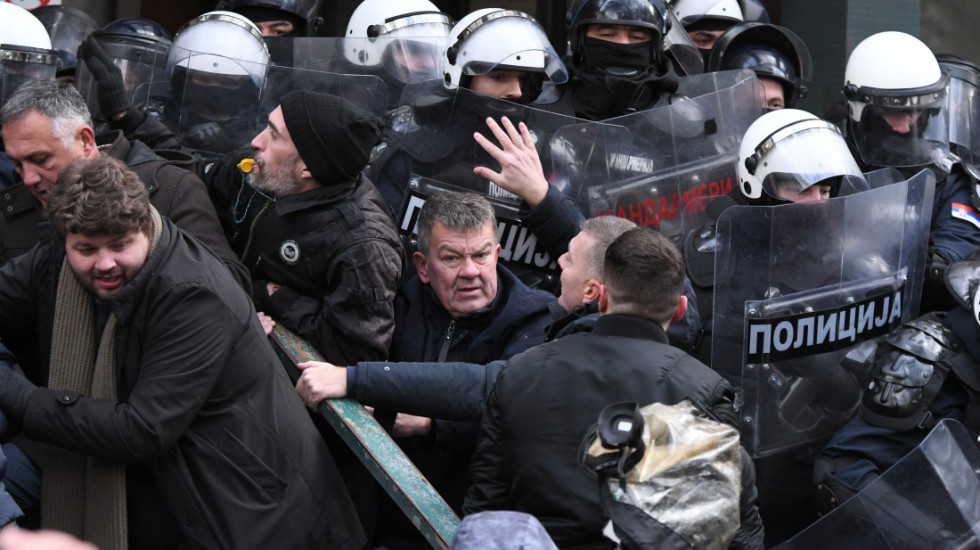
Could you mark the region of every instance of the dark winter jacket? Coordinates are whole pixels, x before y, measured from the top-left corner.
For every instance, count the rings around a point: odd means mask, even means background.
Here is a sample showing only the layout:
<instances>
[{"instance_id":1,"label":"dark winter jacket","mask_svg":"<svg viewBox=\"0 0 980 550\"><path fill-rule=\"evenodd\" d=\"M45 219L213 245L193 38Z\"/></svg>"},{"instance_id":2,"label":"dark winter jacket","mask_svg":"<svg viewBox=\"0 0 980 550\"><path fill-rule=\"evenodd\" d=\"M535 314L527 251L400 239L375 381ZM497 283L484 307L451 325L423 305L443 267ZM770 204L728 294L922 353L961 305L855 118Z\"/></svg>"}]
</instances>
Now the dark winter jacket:
<instances>
[{"instance_id":1,"label":"dark winter jacket","mask_svg":"<svg viewBox=\"0 0 980 550\"><path fill-rule=\"evenodd\" d=\"M366 177L318 188L272 201L245 182L244 174L235 166L245 153L227 156L210 167L205 176L211 196L231 245L251 273L256 309L269 315L285 327L311 342L327 361L336 364L352 364L362 360L380 360L386 358L394 329L394 298L403 267L402 245L393 223L376 188ZM265 285L270 282L283 286L270 296Z\"/></svg>"},{"instance_id":2,"label":"dark winter jacket","mask_svg":"<svg viewBox=\"0 0 980 550\"><path fill-rule=\"evenodd\" d=\"M464 362L403 362L363 362L354 367L348 367L348 395L367 405L438 419L478 422L483 414L484 405L500 372L508 361L501 359L484 365ZM569 314L555 302L552 308L554 323L547 328L547 341L573 333L591 330L598 316L596 308L590 303Z\"/></svg>"},{"instance_id":3,"label":"dark winter jacket","mask_svg":"<svg viewBox=\"0 0 980 550\"><path fill-rule=\"evenodd\" d=\"M629 315L611 314L600 317L592 333L573 334L513 357L498 378L483 415L479 445L471 469L472 485L464 506L464 514L505 509L530 513L539 519L560 548L612 548L612 544L602 536L604 521L596 479L590 478L578 464L579 445L603 408L612 402L631 401L645 405L656 402L674 404L688 397L724 422L737 427L731 386L707 367L676 348L670 347L664 329L652 320ZM762 529L756 506L750 499L742 511L742 530L753 534L754 546L762 548ZM750 485L742 489L746 496L754 499L754 474Z\"/></svg>"},{"instance_id":4,"label":"dark winter jacket","mask_svg":"<svg viewBox=\"0 0 980 550\"><path fill-rule=\"evenodd\" d=\"M117 401L109 401L42 387L30 395L22 430L31 439L145 468L192 548L360 548L365 541L358 520L331 457L266 338L251 303L221 263L203 245L164 219L161 239L135 277L105 302L118 319L116 337ZM61 243L43 243L0 269L0 338L25 323L48 327L46 340L50 342L57 278L65 254Z\"/></svg>"}]
</instances>

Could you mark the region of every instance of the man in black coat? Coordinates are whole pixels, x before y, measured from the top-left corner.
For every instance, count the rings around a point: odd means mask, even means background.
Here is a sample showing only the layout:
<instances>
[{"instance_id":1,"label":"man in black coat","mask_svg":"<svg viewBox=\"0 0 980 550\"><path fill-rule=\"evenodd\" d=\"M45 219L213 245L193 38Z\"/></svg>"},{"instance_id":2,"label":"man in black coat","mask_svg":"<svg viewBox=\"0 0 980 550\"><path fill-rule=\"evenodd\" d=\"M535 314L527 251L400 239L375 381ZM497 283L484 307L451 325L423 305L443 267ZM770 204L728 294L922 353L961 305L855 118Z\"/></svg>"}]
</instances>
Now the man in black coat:
<instances>
[{"instance_id":1,"label":"man in black coat","mask_svg":"<svg viewBox=\"0 0 980 550\"><path fill-rule=\"evenodd\" d=\"M378 190L362 172L373 147L381 140L381 121L373 114L335 95L295 90L285 95L276 109L269 114L267 127L250 142L253 149L230 154L205 166L204 178L229 242L250 271L255 308L310 342L326 359L337 363L385 359L395 326L393 301L403 268L403 251L396 229ZM255 155L253 165L242 164L243 157Z\"/></svg>"},{"instance_id":2,"label":"man in black coat","mask_svg":"<svg viewBox=\"0 0 980 550\"><path fill-rule=\"evenodd\" d=\"M597 483L578 465L579 444L604 407L618 401L674 404L689 398L724 422L736 426L732 387L718 374L681 351L668 345L666 330L672 320L680 319L687 305L682 293L684 268L680 253L663 235L644 229L634 229L623 234L607 248L599 301L600 318L592 332L573 334L513 357L498 378L484 412L480 440L471 470L473 484L464 503L464 514L503 508L530 513L539 519L560 548L612 548L613 544L602 535L604 522ZM763 542L762 527L758 514L751 463L744 452L741 526L732 547L761 549Z\"/></svg>"},{"instance_id":3,"label":"man in black coat","mask_svg":"<svg viewBox=\"0 0 980 550\"><path fill-rule=\"evenodd\" d=\"M150 207L146 187L118 160L101 158L78 161L63 172L48 196L47 211L60 240L47 240L0 268L0 339L24 323L44 327L50 351L46 384L35 384L37 373L20 374L0 368L0 409L26 437L43 444L42 509L44 526L66 531L97 544L100 549L130 548L360 548L365 541L351 503L331 457L269 345L249 299L213 254Z\"/></svg>"}]
</instances>

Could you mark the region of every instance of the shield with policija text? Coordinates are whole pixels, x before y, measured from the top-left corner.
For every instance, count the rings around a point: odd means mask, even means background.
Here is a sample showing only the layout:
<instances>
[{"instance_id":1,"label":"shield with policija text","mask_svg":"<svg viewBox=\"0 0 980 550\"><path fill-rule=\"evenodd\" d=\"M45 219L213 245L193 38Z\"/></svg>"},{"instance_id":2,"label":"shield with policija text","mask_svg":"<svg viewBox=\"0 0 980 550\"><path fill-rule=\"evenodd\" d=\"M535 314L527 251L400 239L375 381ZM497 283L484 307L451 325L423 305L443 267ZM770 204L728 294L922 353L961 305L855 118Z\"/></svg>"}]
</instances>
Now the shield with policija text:
<instances>
[{"instance_id":1,"label":"shield with policija text","mask_svg":"<svg viewBox=\"0 0 980 550\"><path fill-rule=\"evenodd\" d=\"M567 194L576 198L586 216L615 215L629 219L641 226L651 226L676 239L707 221L706 206L713 198L728 193L735 182L738 143L745 130L764 110L762 85L750 70L709 73L682 78L678 91L651 109L600 122L593 122L562 128L552 139L552 181Z\"/></svg>"},{"instance_id":2,"label":"shield with policija text","mask_svg":"<svg viewBox=\"0 0 980 550\"><path fill-rule=\"evenodd\" d=\"M848 420L858 405L864 373L841 361L848 348L882 334L917 316L925 264L935 180L930 171L924 171L909 180L833 199L777 206L733 206L724 211L717 222L718 247L715 258L715 288L713 318L712 367L736 385L743 443L754 458L768 455L828 437Z\"/></svg>"},{"instance_id":3,"label":"shield with policija text","mask_svg":"<svg viewBox=\"0 0 980 550\"><path fill-rule=\"evenodd\" d=\"M980 452L963 425L953 420L945 419L938 423L919 445L856 495L789 540L777 546L774 550L861 550L873 548L930 548L961 549L980 547Z\"/></svg>"},{"instance_id":4,"label":"shield with policija text","mask_svg":"<svg viewBox=\"0 0 980 550\"><path fill-rule=\"evenodd\" d=\"M559 269L556 258L551 257L538 241L537 237L524 226L518 214L518 205L515 201L505 198L488 196L487 198L493 207L498 225L498 241L501 246L499 261L529 286L555 291L559 285ZM405 242L408 250L416 251L417 223L420 209L427 199L435 194L447 191L469 191L453 185L423 177L412 175L406 199L397 221L399 232Z\"/></svg>"}]
</instances>

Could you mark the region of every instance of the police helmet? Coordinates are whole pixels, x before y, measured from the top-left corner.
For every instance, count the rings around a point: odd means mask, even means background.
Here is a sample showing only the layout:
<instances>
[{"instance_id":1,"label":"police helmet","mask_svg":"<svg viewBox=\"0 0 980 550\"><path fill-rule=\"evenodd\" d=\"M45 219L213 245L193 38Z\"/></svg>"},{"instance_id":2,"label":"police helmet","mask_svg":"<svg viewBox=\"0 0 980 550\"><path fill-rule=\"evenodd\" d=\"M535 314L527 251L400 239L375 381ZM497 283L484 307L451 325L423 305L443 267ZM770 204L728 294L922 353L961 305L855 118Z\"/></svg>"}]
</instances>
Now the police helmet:
<instances>
[{"instance_id":1,"label":"police helmet","mask_svg":"<svg viewBox=\"0 0 980 550\"><path fill-rule=\"evenodd\" d=\"M77 65L76 53L82 41L90 34L100 28L99 24L87 14L79 10L61 5L45 5L32 10L33 15L38 18L46 28L51 39L53 49L57 52L58 57L57 66L57 76L73 76Z\"/></svg>"},{"instance_id":2,"label":"police helmet","mask_svg":"<svg viewBox=\"0 0 980 550\"><path fill-rule=\"evenodd\" d=\"M451 30L443 53L441 66L445 85L450 88L461 87L468 88L473 76L483 75L495 70L509 70L530 73L523 90L520 103L530 103L539 96L544 77L554 84L560 84L568 81L568 72L564 64L551 45L544 31L534 18L524 12L495 8L488 8L475 11L462 18Z\"/></svg>"},{"instance_id":3,"label":"police helmet","mask_svg":"<svg viewBox=\"0 0 980 550\"><path fill-rule=\"evenodd\" d=\"M374 67L384 64L395 77L404 72L408 74L429 73L433 78L439 75L439 59L445 40L453 26L451 18L428 0L406 0L397 4L387 0L363 0L357 7L349 20L345 34L344 53L347 60L355 66ZM423 57L433 63L417 67L406 67L405 71L398 70L406 61ZM401 62L396 62L395 57L402 58Z\"/></svg>"},{"instance_id":4,"label":"police helmet","mask_svg":"<svg viewBox=\"0 0 980 550\"><path fill-rule=\"evenodd\" d=\"M813 72L812 60L808 49L802 39L791 30L781 26L763 23L742 23L732 27L719 37L711 51L708 61L707 72L737 69L751 69L761 78L770 78L778 81L783 85L787 107L794 107L797 98L806 97L807 90L805 83L811 81Z\"/></svg>"},{"instance_id":5,"label":"police helmet","mask_svg":"<svg viewBox=\"0 0 980 550\"><path fill-rule=\"evenodd\" d=\"M575 0L567 15L570 44L574 64L581 67L588 66L588 61L585 57L584 39L588 26L594 24L632 26L650 30L653 35L651 42L653 64L659 62L663 53L665 37L670 29L668 10L661 0Z\"/></svg>"},{"instance_id":6,"label":"police helmet","mask_svg":"<svg viewBox=\"0 0 980 550\"><path fill-rule=\"evenodd\" d=\"M36 79L55 78L57 63L57 54L52 48L52 43L49 35L43 24L30 12L16 5L0 1L0 103L6 100L20 84L28 80Z\"/></svg>"},{"instance_id":7,"label":"police helmet","mask_svg":"<svg viewBox=\"0 0 980 550\"><path fill-rule=\"evenodd\" d=\"M751 124L743 136L739 150L737 170L739 191L750 204L776 204L792 201L803 192L816 185L829 187L829 197L840 194L842 181L847 178L851 186L862 188L863 176L836 126L805 111L794 109L781 109L764 114Z\"/></svg>"},{"instance_id":8,"label":"police helmet","mask_svg":"<svg viewBox=\"0 0 980 550\"><path fill-rule=\"evenodd\" d=\"M896 167L925 165L943 159L949 153L945 106L949 76L943 73L932 51L916 37L900 32L888 31L871 35L858 44L849 57L845 71L843 94L847 101L849 114L849 132L853 137L861 158L867 165Z\"/></svg>"}]
</instances>

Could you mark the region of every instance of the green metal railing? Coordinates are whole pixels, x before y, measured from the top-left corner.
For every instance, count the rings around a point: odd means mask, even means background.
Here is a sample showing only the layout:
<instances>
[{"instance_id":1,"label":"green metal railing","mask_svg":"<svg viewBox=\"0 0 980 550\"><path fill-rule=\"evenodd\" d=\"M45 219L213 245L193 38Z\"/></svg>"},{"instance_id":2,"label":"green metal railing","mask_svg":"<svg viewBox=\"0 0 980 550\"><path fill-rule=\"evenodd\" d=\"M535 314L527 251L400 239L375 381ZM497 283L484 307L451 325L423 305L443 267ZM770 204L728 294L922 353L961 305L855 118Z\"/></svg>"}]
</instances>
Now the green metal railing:
<instances>
[{"instance_id":1,"label":"green metal railing","mask_svg":"<svg viewBox=\"0 0 980 550\"><path fill-rule=\"evenodd\" d=\"M460 520L454 512L402 451L399 447L362 405L352 399L329 399L320 404L318 411L336 431L434 548L447 549ZM321 355L306 341L277 324L271 336L277 351L293 382L298 379L300 372L295 365L309 360L324 361Z\"/></svg>"}]
</instances>

